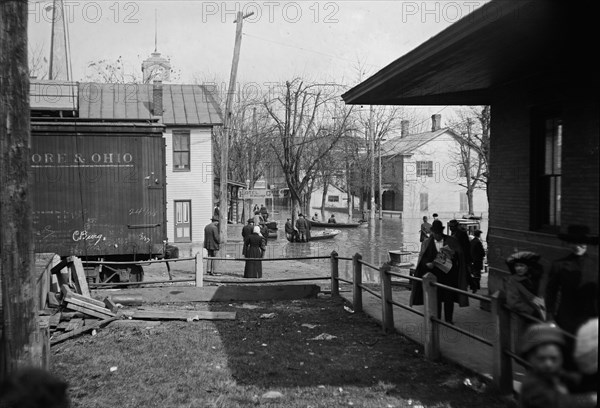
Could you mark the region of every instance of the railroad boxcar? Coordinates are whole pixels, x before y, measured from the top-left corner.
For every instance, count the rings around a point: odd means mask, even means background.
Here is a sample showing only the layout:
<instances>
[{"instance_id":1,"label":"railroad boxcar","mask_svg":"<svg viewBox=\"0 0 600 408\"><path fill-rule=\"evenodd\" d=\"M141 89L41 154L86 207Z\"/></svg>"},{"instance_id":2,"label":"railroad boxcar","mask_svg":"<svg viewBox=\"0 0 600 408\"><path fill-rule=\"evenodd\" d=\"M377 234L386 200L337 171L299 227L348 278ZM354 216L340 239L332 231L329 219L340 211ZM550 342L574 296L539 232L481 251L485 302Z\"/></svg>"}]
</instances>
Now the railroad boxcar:
<instances>
[{"instance_id":1,"label":"railroad boxcar","mask_svg":"<svg viewBox=\"0 0 600 408\"><path fill-rule=\"evenodd\" d=\"M152 121L94 121L78 119L66 119L38 118L31 121L32 140L30 156L35 252L56 253L62 257L74 255L85 261L99 260L117 262L136 262L164 256L166 242L165 147L162 124ZM91 278L101 278L122 281L142 281L144 269L133 263L128 265L118 264L101 268L85 269Z\"/></svg>"}]
</instances>

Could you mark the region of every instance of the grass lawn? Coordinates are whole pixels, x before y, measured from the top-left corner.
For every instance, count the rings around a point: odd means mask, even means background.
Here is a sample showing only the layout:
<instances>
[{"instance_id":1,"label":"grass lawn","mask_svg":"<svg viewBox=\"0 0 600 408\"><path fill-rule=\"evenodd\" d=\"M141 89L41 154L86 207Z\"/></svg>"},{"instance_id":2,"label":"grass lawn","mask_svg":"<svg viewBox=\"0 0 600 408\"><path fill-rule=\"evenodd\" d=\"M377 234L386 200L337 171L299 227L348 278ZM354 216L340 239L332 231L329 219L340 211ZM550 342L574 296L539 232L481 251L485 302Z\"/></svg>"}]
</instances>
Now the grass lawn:
<instances>
[{"instance_id":1,"label":"grass lawn","mask_svg":"<svg viewBox=\"0 0 600 408\"><path fill-rule=\"evenodd\" d=\"M69 382L72 407L150 408L207 407L356 407L477 407L496 408L508 406L507 400L494 393L489 386L479 392L462 384L466 378L477 381L472 374L448 363L426 361L422 354L422 347L397 334L384 335L377 323L365 314L346 312L343 300L323 296L316 299L280 302L191 304L187 305L147 305L151 308L226 311L237 311L237 320L223 321L164 322L154 326L145 323L131 327L109 326L93 336L88 334L59 344L52 348L52 371ZM277 392L277 398L269 398L269 391Z\"/></svg>"}]
</instances>

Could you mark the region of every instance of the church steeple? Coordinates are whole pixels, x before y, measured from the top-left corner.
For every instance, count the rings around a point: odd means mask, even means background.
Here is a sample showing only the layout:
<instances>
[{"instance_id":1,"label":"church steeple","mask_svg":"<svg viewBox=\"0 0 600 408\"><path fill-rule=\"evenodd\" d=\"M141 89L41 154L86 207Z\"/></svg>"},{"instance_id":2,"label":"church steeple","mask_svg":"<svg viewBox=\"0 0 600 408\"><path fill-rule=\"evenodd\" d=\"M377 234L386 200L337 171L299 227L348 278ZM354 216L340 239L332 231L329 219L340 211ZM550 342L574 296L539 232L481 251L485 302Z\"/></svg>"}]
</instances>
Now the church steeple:
<instances>
[{"instance_id":1,"label":"church steeple","mask_svg":"<svg viewBox=\"0 0 600 408\"><path fill-rule=\"evenodd\" d=\"M162 56L157 47L158 39L157 27L158 25L156 9L155 12L155 48L153 54L145 60L142 63L143 83L151 83L155 80L159 80L167 82L170 80L171 66L170 61Z\"/></svg>"}]
</instances>

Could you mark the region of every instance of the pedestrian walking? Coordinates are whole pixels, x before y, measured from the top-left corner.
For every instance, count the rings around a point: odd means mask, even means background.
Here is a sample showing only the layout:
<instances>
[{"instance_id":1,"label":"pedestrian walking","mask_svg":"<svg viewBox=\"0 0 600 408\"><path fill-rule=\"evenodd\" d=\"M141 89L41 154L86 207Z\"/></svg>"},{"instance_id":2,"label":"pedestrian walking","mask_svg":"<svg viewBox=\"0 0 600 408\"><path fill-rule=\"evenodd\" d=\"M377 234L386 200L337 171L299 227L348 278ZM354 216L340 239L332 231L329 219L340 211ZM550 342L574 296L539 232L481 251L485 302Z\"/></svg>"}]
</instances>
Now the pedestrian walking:
<instances>
[{"instance_id":1,"label":"pedestrian walking","mask_svg":"<svg viewBox=\"0 0 600 408\"><path fill-rule=\"evenodd\" d=\"M572 225L567 227L567 232L557 235L561 240L569 244L572 252L567 256L557 260L552 263L546 294L546 302L549 318L555 320L559 327L575 335L578 328L585 322L592 318L598 317L598 267L587 253L587 245L598 245L598 236L591 236L589 227L582 225Z\"/></svg>"},{"instance_id":2,"label":"pedestrian walking","mask_svg":"<svg viewBox=\"0 0 600 408\"><path fill-rule=\"evenodd\" d=\"M485 249L481 240L481 230L474 230L474 238L470 242L471 263L472 287L473 293L476 293L481 287L481 277L482 271L484 267L484 259L486 254Z\"/></svg>"},{"instance_id":3,"label":"pedestrian walking","mask_svg":"<svg viewBox=\"0 0 600 408\"><path fill-rule=\"evenodd\" d=\"M597 392L576 393L581 378L574 373L570 373L564 370L563 363L566 342L563 333L554 323L539 323L529 327L523 335L520 343L519 352L520 357L529 363L526 375L522 383L519 396L521 408L578 407L596 407L597 401Z\"/></svg>"},{"instance_id":4,"label":"pedestrian walking","mask_svg":"<svg viewBox=\"0 0 600 408\"><path fill-rule=\"evenodd\" d=\"M420 233L420 241L421 243L430 236L431 230L431 224L428 223L428 218L427 216L423 216L422 221L423 219L423 223L421 224Z\"/></svg>"},{"instance_id":5,"label":"pedestrian walking","mask_svg":"<svg viewBox=\"0 0 600 408\"><path fill-rule=\"evenodd\" d=\"M253 233L254 225L254 219L250 218L247 220L247 224L243 227L242 232L242 236L244 243L246 238L247 237ZM246 247L244 244L243 246L242 255L246 256L245 249L246 251Z\"/></svg>"},{"instance_id":6,"label":"pedestrian walking","mask_svg":"<svg viewBox=\"0 0 600 408\"><path fill-rule=\"evenodd\" d=\"M474 293L478 290L477 286L474 282L474 278L471 272L471 266L472 262L471 255L471 249L469 236L467 232L462 228L457 220L453 219L448 222L448 224L451 234L458 242L464 255L466 266L468 281L468 285Z\"/></svg>"},{"instance_id":7,"label":"pedestrian walking","mask_svg":"<svg viewBox=\"0 0 600 408\"><path fill-rule=\"evenodd\" d=\"M220 237L218 227L219 218L213 216L210 223L204 227L204 248L207 249L208 257L216 257L217 252L220 246ZM214 260L207 260L207 275L216 275L214 265Z\"/></svg>"},{"instance_id":8,"label":"pedestrian walking","mask_svg":"<svg viewBox=\"0 0 600 408\"><path fill-rule=\"evenodd\" d=\"M421 278L428 272L433 273L441 284L463 290L467 290L467 270L464 255L458 241L454 238L443 233L444 227L440 220L434 220L431 227L431 236L422 243L415 273L416 277ZM441 318L442 305L444 310L444 320L449 323L453 323L454 303L458 303L460 307L468 306L468 296L444 289L438 288L437 295L438 302L437 309L437 317ZM423 305L423 291L421 282L413 282L409 305Z\"/></svg>"},{"instance_id":9,"label":"pedestrian walking","mask_svg":"<svg viewBox=\"0 0 600 408\"><path fill-rule=\"evenodd\" d=\"M249 258L262 258L266 250L262 234L261 234L259 226L254 226L252 234L246 237L244 242L246 257ZM246 260L244 271L244 278L262 278L262 260Z\"/></svg>"}]
</instances>

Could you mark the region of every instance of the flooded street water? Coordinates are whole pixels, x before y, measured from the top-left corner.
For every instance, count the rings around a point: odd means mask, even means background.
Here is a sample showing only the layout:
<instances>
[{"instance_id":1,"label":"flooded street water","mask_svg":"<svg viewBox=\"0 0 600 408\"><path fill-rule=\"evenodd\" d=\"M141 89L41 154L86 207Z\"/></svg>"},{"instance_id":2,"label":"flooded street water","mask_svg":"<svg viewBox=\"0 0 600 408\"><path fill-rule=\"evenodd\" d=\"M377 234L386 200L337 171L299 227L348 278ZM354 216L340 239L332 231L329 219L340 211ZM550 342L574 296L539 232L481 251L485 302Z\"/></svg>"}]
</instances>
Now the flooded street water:
<instances>
[{"instance_id":1,"label":"flooded street water","mask_svg":"<svg viewBox=\"0 0 600 408\"><path fill-rule=\"evenodd\" d=\"M277 239L269 239L265 258L276 258L285 257L289 258L313 256L329 256L334 249L340 257L351 257L357 253L361 254L364 261L376 266L380 266L384 263L389 261L389 251L400 250L414 252L411 261L415 262L420 248L419 234L421 219L403 219L386 216L381 220L376 219L367 226L355 228L339 228L340 233L333 238L305 243L291 243L286 240L284 232L285 219L274 218L278 221L279 229ZM241 242L233 242L234 237L230 237L230 241L227 245L227 255L231 257L241 257L242 247ZM363 280L375 282L379 280L378 272L364 266L363 271ZM351 261L340 261L339 266L341 276L349 276L352 268ZM303 261L313 265L323 265L323 268L329 268L329 259L309 260ZM341 220L347 219L346 214L342 212L336 213L336 219ZM487 220L482 220L481 227L485 234L487 228ZM448 220L441 220L445 225ZM331 229L336 229L334 224ZM316 228L312 231L321 230Z\"/></svg>"}]
</instances>

